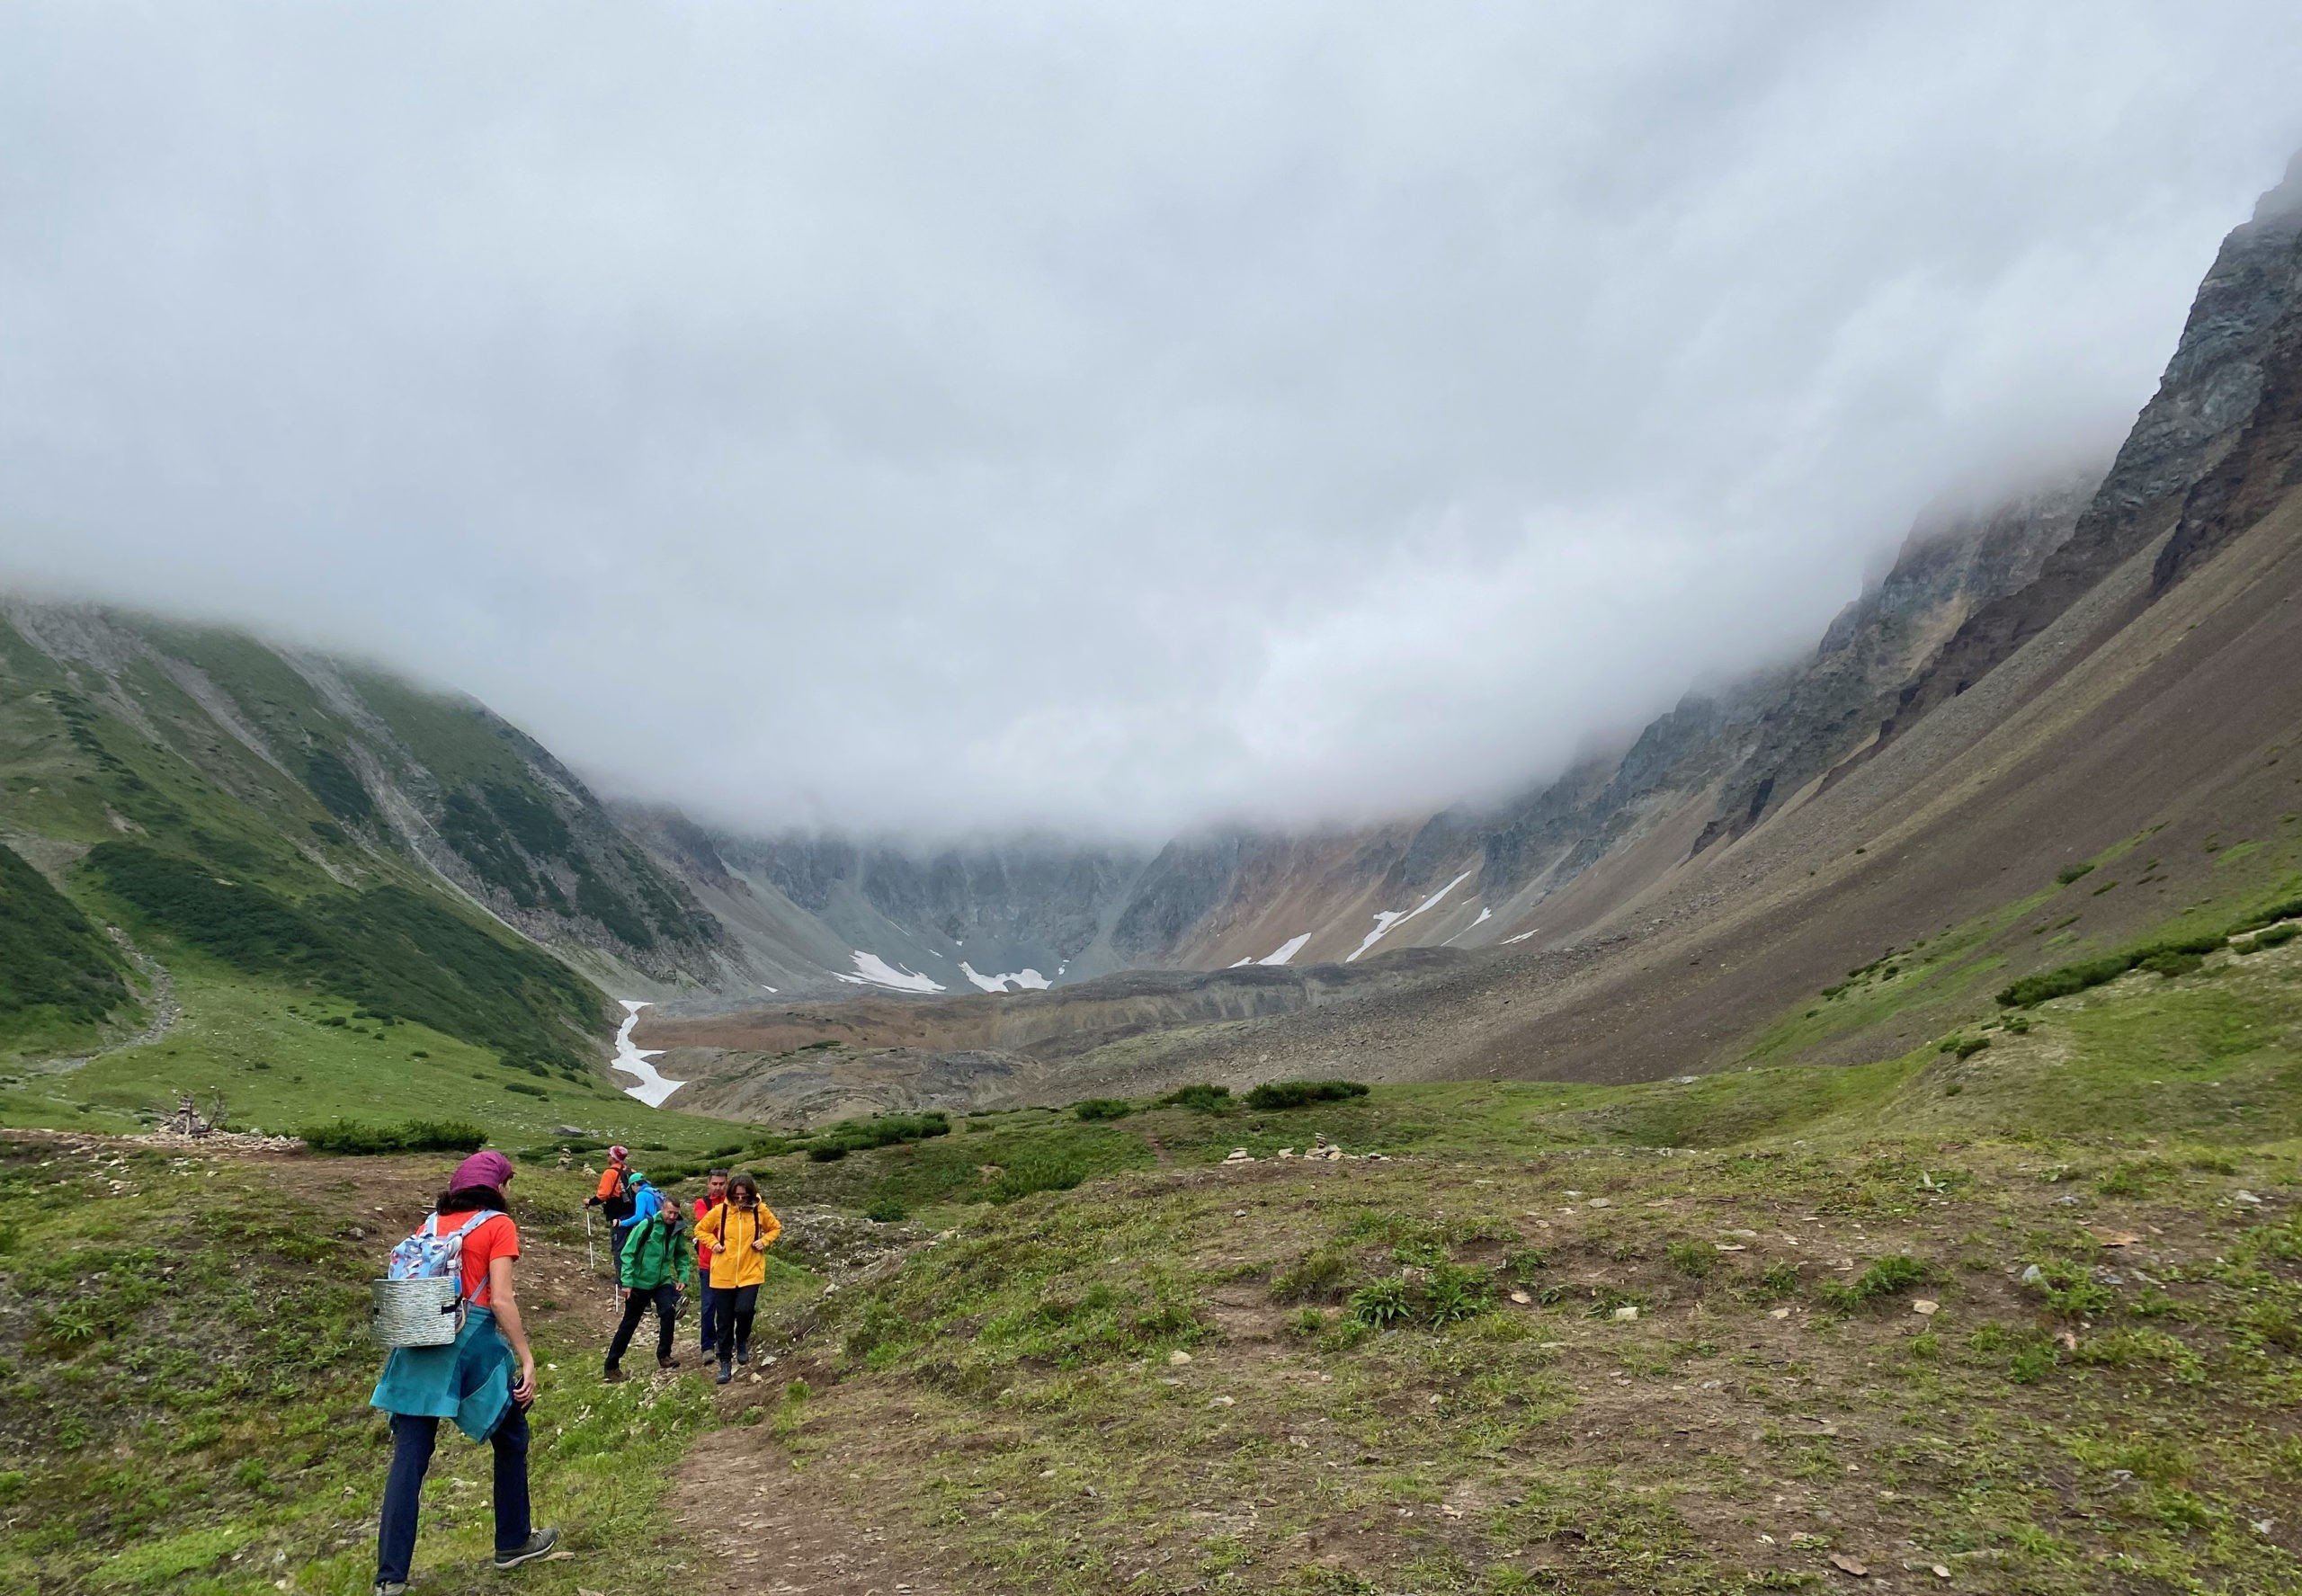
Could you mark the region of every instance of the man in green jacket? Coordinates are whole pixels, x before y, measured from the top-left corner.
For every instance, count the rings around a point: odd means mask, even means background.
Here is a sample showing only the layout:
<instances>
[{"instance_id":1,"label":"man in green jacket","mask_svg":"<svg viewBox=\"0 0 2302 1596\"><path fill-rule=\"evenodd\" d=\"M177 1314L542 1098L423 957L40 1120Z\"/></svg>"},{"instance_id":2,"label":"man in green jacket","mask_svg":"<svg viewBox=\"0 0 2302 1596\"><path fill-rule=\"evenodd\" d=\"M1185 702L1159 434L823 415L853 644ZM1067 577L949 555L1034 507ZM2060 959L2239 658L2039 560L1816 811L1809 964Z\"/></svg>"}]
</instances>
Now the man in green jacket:
<instances>
[{"instance_id":1,"label":"man in green jacket","mask_svg":"<svg viewBox=\"0 0 2302 1596\"><path fill-rule=\"evenodd\" d=\"M680 1278L690 1258L684 1217L678 1204L665 1199L645 1219L632 1226L617 1258L624 1306L621 1318L607 1354L602 1378L612 1383L627 1378L619 1365L644 1315L652 1305L658 1318L658 1366L666 1370L679 1367L673 1351Z\"/></svg>"}]
</instances>

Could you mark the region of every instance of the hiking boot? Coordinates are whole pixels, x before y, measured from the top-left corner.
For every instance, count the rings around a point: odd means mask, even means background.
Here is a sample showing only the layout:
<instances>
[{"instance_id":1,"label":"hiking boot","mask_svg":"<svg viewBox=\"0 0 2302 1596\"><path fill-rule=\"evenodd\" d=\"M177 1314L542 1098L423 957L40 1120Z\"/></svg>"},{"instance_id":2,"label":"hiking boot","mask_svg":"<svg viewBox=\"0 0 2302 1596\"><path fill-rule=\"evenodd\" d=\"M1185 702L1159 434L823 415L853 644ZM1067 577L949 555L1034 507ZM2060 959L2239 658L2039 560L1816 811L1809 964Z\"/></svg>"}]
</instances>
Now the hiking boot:
<instances>
[{"instance_id":1,"label":"hiking boot","mask_svg":"<svg viewBox=\"0 0 2302 1596\"><path fill-rule=\"evenodd\" d=\"M736 1356L736 1361L739 1364L747 1366L751 1360L751 1351L746 1347L738 1350Z\"/></svg>"},{"instance_id":2,"label":"hiking boot","mask_svg":"<svg viewBox=\"0 0 2302 1596\"><path fill-rule=\"evenodd\" d=\"M715 1380L716 1384L723 1386L731 1382L733 1378L733 1366L729 1361L723 1360L718 1363Z\"/></svg>"},{"instance_id":3,"label":"hiking boot","mask_svg":"<svg viewBox=\"0 0 2302 1596\"><path fill-rule=\"evenodd\" d=\"M499 1550L495 1554L494 1565L497 1570L507 1570L542 1556L550 1552L558 1539L558 1529L545 1529L535 1531L521 1547L508 1550Z\"/></svg>"},{"instance_id":4,"label":"hiking boot","mask_svg":"<svg viewBox=\"0 0 2302 1596\"><path fill-rule=\"evenodd\" d=\"M408 1587L405 1582L378 1580L372 1586L372 1596L406 1596Z\"/></svg>"},{"instance_id":5,"label":"hiking boot","mask_svg":"<svg viewBox=\"0 0 2302 1596\"><path fill-rule=\"evenodd\" d=\"M676 1355L659 1356L658 1362L659 1369L671 1370L679 1369L682 1365L682 1360Z\"/></svg>"},{"instance_id":6,"label":"hiking boot","mask_svg":"<svg viewBox=\"0 0 2302 1596\"><path fill-rule=\"evenodd\" d=\"M620 1367L611 1364L604 1368L602 1375L603 1383L619 1383L627 1379L628 1376Z\"/></svg>"}]
</instances>

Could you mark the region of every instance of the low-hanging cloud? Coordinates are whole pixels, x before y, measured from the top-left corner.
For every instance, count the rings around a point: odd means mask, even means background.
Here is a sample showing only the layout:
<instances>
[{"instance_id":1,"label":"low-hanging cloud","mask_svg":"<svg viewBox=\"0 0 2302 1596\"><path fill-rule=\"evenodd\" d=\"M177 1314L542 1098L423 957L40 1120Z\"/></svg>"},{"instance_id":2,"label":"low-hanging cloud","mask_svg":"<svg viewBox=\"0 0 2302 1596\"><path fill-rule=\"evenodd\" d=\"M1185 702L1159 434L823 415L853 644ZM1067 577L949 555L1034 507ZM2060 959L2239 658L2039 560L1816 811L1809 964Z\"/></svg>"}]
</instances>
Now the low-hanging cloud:
<instances>
[{"instance_id":1,"label":"low-hanging cloud","mask_svg":"<svg viewBox=\"0 0 2302 1596\"><path fill-rule=\"evenodd\" d=\"M1710 677L1809 642L1922 504L2107 454L2155 382L2214 246L2302 141L2302 16L2289 4L1409 6L90 5L75 1L0 14L0 580L212 618L376 658L486 699L615 792L672 800L753 828L824 823L935 832L1036 824L1143 834L1210 818L1360 817L1501 790Z\"/></svg>"}]
</instances>

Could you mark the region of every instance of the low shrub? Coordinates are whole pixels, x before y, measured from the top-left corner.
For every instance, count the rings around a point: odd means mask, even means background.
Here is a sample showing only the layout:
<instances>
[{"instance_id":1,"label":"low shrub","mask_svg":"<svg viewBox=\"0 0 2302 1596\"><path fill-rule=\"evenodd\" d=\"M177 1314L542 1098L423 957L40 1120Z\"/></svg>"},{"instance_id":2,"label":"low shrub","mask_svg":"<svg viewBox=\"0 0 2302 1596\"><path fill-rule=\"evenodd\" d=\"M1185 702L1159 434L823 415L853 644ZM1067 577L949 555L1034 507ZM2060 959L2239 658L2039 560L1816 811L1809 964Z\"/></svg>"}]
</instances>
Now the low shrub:
<instances>
[{"instance_id":1,"label":"low shrub","mask_svg":"<svg viewBox=\"0 0 2302 1596\"><path fill-rule=\"evenodd\" d=\"M370 1155L415 1152L474 1152L486 1144L488 1133L483 1127L463 1120L410 1121L396 1126L370 1124L344 1119L306 1128L297 1133L312 1151L339 1155Z\"/></svg>"},{"instance_id":2,"label":"low shrub","mask_svg":"<svg viewBox=\"0 0 2302 1596\"><path fill-rule=\"evenodd\" d=\"M1844 1282L1831 1281L1822 1284L1816 1294L1829 1306L1847 1310L1919 1285L1928 1278L1929 1271L1923 1262L1905 1253L1881 1256L1852 1280Z\"/></svg>"},{"instance_id":3,"label":"low shrub","mask_svg":"<svg viewBox=\"0 0 2302 1596\"><path fill-rule=\"evenodd\" d=\"M2092 861L2086 861L2067 866L2057 873L2056 880L2058 885L2066 886L2071 885L2092 871L2096 867Z\"/></svg>"},{"instance_id":4,"label":"low shrub","mask_svg":"<svg viewBox=\"0 0 2302 1596\"><path fill-rule=\"evenodd\" d=\"M1370 1089L1363 1083L1341 1080L1295 1080L1267 1083L1253 1088L1244 1099L1249 1108L1260 1110L1285 1110L1303 1107L1320 1102L1342 1101L1367 1095Z\"/></svg>"},{"instance_id":5,"label":"low shrub","mask_svg":"<svg viewBox=\"0 0 2302 1596\"><path fill-rule=\"evenodd\" d=\"M892 1200L880 1200L869 1205L864 1210L864 1217L874 1223L888 1224L901 1223L909 1217L907 1209L899 1202Z\"/></svg>"},{"instance_id":6,"label":"low shrub","mask_svg":"<svg viewBox=\"0 0 2302 1596\"><path fill-rule=\"evenodd\" d=\"M1163 1106L1178 1106L1203 1114L1219 1114L1231 1111L1236 1106L1227 1085L1200 1083L1186 1085L1160 1098L1157 1101Z\"/></svg>"},{"instance_id":7,"label":"low shrub","mask_svg":"<svg viewBox=\"0 0 2302 1596\"><path fill-rule=\"evenodd\" d=\"M1093 1098L1081 1101L1072 1106L1076 1118L1084 1121L1109 1121L1127 1118L1133 1110L1132 1103L1124 1099Z\"/></svg>"}]
</instances>

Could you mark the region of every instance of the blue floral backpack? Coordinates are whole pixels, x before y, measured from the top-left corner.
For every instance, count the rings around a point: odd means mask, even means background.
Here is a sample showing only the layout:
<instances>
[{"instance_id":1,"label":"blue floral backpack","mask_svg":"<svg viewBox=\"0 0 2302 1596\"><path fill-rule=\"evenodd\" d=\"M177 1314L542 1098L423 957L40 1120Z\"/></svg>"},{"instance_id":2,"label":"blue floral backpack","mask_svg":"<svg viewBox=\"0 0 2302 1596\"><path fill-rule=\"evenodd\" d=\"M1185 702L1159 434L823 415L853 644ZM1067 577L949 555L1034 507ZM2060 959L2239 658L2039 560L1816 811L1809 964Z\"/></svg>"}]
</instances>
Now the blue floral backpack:
<instances>
[{"instance_id":1,"label":"blue floral backpack","mask_svg":"<svg viewBox=\"0 0 2302 1596\"><path fill-rule=\"evenodd\" d=\"M373 1282L371 1333L379 1344L388 1348L447 1345L454 1341L464 1321L460 1260L465 1237L501 1210L483 1209L474 1213L457 1229L442 1235L438 1230L439 1216L429 1216L415 1233L397 1244L388 1257L387 1278Z\"/></svg>"}]
</instances>

